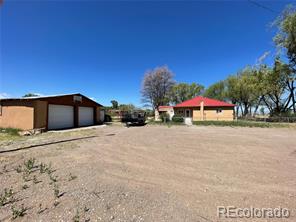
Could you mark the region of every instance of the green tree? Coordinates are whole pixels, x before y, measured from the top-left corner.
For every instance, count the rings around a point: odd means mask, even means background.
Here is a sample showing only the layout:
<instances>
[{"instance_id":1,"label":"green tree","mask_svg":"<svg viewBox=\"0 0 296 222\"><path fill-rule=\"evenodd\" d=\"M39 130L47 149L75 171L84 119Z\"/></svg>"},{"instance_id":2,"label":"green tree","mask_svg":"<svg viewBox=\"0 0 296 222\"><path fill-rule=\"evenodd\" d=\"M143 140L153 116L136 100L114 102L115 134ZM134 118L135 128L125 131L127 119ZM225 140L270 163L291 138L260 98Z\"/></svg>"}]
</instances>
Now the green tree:
<instances>
[{"instance_id":1,"label":"green tree","mask_svg":"<svg viewBox=\"0 0 296 222\"><path fill-rule=\"evenodd\" d=\"M240 107L240 111L243 116L252 115L252 108L255 104L259 103L258 96L259 98L259 88L257 87L256 74L256 69L253 68L249 66L247 66L247 67L240 71L235 75L232 75L227 78L225 82L226 87L224 95L226 99L230 101L237 106L236 114L238 114Z\"/></svg>"},{"instance_id":2,"label":"green tree","mask_svg":"<svg viewBox=\"0 0 296 222\"><path fill-rule=\"evenodd\" d=\"M253 97L253 102L254 110L253 115L254 117L257 113L258 108L265 105L264 102L266 91L265 81L264 80L267 72L268 73L270 69L270 68L263 64L261 64L253 70L252 80L253 82L253 93L252 91Z\"/></svg>"},{"instance_id":3,"label":"green tree","mask_svg":"<svg viewBox=\"0 0 296 222\"><path fill-rule=\"evenodd\" d=\"M201 85L196 83L189 84L185 83L179 83L172 86L170 94L170 101L175 104L180 103L186 100L191 99L197 96L202 94L204 89L204 86Z\"/></svg>"},{"instance_id":4,"label":"green tree","mask_svg":"<svg viewBox=\"0 0 296 222\"><path fill-rule=\"evenodd\" d=\"M36 97L40 95L32 93L28 93L23 96L24 97Z\"/></svg>"},{"instance_id":5,"label":"green tree","mask_svg":"<svg viewBox=\"0 0 296 222\"><path fill-rule=\"evenodd\" d=\"M213 84L206 89L204 93L204 96L210 98L221 100L225 100L226 98L226 86L225 81L220 81L218 82Z\"/></svg>"},{"instance_id":6,"label":"green tree","mask_svg":"<svg viewBox=\"0 0 296 222\"><path fill-rule=\"evenodd\" d=\"M118 102L115 100L111 100L112 108L114 109L118 109Z\"/></svg>"},{"instance_id":7,"label":"green tree","mask_svg":"<svg viewBox=\"0 0 296 222\"><path fill-rule=\"evenodd\" d=\"M278 57L274 63L273 67L268 69L264 74L263 79L263 83L265 87L263 98L265 104L269 110L272 115L276 115L288 112L294 104L290 102L293 101L293 92L289 89L289 85L292 72L288 64L283 63Z\"/></svg>"},{"instance_id":8,"label":"green tree","mask_svg":"<svg viewBox=\"0 0 296 222\"><path fill-rule=\"evenodd\" d=\"M291 103L290 108L292 108L294 113L296 113L295 90L295 85L294 87L296 76L296 9L295 7L291 5L287 7L275 21L274 24L278 26L278 31L275 37L274 36L274 40L277 46L285 51L289 60L289 64L291 68L292 72L290 74L287 84L288 90L290 91L290 95Z\"/></svg>"},{"instance_id":9,"label":"green tree","mask_svg":"<svg viewBox=\"0 0 296 222\"><path fill-rule=\"evenodd\" d=\"M136 109L136 107L132 104L121 104L118 106L119 110L124 111L132 111Z\"/></svg>"}]
</instances>

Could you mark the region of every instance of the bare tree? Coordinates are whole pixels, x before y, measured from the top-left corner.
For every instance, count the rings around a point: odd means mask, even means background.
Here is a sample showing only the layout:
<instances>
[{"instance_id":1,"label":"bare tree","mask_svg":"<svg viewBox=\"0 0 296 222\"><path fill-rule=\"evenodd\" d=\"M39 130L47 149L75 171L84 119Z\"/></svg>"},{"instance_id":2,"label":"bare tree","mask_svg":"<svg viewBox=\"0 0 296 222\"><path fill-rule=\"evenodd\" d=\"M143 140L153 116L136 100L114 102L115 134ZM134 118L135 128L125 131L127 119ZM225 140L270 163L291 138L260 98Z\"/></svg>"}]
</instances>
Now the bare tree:
<instances>
[{"instance_id":1,"label":"bare tree","mask_svg":"<svg viewBox=\"0 0 296 222\"><path fill-rule=\"evenodd\" d=\"M151 105L154 110L158 111L158 107L162 105L168 105L169 103L169 94L172 87L175 83L173 79L173 73L169 70L167 66L163 66L161 67L157 67L153 70L150 70L145 73L144 78L142 84L142 88L141 92L143 97L142 101L147 104L147 103Z\"/></svg>"}]
</instances>

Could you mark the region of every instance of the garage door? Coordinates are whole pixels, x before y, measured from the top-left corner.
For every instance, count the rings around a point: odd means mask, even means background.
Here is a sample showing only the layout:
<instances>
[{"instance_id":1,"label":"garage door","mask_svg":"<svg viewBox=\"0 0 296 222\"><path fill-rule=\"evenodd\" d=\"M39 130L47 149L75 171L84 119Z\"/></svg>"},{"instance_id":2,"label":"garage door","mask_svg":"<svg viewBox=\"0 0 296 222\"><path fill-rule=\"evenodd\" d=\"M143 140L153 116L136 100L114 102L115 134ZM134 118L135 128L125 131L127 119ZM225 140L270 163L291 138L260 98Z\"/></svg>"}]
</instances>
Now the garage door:
<instances>
[{"instance_id":1,"label":"garage door","mask_svg":"<svg viewBox=\"0 0 296 222\"><path fill-rule=\"evenodd\" d=\"M48 111L48 129L58 129L69 128L74 127L74 110L73 106L57 105L55 105L49 104Z\"/></svg>"},{"instance_id":2,"label":"garage door","mask_svg":"<svg viewBox=\"0 0 296 222\"><path fill-rule=\"evenodd\" d=\"M79 107L79 111L78 120L79 126L84 126L93 125L94 123L94 112L92 107Z\"/></svg>"}]
</instances>

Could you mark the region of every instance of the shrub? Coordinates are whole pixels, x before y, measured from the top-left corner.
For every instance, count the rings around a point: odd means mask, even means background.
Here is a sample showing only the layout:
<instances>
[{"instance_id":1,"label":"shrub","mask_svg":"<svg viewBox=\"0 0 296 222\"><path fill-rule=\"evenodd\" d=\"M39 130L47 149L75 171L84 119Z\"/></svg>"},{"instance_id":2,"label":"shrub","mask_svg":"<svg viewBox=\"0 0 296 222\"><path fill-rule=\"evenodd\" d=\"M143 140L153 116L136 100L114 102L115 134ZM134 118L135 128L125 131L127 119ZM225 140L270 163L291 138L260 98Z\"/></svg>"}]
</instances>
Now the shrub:
<instances>
[{"instance_id":1,"label":"shrub","mask_svg":"<svg viewBox=\"0 0 296 222\"><path fill-rule=\"evenodd\" d=\"M175 122L180 123L184 122L184 121L183 117L176 115L175 115L172 117L172 121Z\"/></svg>"},{"instance_id":2,"label":"shrub","mask_svg":"<svg viewBox=\"0 0 296 222\"><path fill-rule=\"evenodd\" d=\"M112 117L110 115L106 114L105 114L104 118L104 122L112 122Z\"/></svg>"}]
</instances>

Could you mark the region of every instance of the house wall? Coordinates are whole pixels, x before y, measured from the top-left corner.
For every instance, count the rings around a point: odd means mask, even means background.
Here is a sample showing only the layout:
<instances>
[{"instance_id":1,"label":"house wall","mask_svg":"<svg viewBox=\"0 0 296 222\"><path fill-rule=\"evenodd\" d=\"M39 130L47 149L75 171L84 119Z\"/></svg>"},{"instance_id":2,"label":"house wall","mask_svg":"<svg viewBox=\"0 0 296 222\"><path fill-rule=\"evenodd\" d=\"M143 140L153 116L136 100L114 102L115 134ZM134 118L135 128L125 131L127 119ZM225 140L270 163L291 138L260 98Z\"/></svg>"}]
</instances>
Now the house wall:
<instances>
[{"instance_id":1,"label":"house wall","mask_svg":"<svg viewBox=\"0 0 296 222\"><path fill-rule=\"evenodd\" d=\"M234 111L233 107L205 107L204 114L204 120L211 121L217 120L222 121L230 121L234 120ZM217 113L216 109L220 109L223 111L218 113Z\"/></svg>"},{"instance_id":2,"label":"house wall","mask_svg":"<svg viewBox=\"0 0 296 222\"><path fill-rule=\"evenodd\" d=\"M1 101L0 122L0 127L4 127L5 128L9 127L22 129L25 130L33 129L34 127L34 106L33 101L29 102L25 101Z\"/></svg>"},{"instance_id":3,"label":"house wall","mask_svg":"<svg viewBox=\"0 0 296 222\"><path fill-rule=\"evenodd\" d=\"M200 108L194 108L193 111L193 118L192 116L193 121L198 121L202 120L202 116L200 110Z\"/></svg>"},{"instance_id":4,"label":"house wall","mask_svg":"<svg viewBox=\"0 0 296 222\"><path fill-rule=\"evenodd\" d=\"M101 114L102 116L101 109L100 107L96 107L96 123L102 123L103 122L102 118Z\"/></svg>"},{"instance_id":5,"label":"house wall","mask_svg":"<svg viewBox=\"0 0 296 222\"><path fill-rule=\"evenodd\" d=\"M166 107L164 108L159 108L159 112L160 114L163 113L167 113L169 115L170 121L174 115L174 109L171 107Z\"/></svg>"},{"instance_id":6,"label":"house wall","mask_svg":"<svg viewBox=\"0 0 296 222\"><path fill-rule=\"evenodd\" d=\"M34 101L34 127L35 129L46 128L47 126L47 102L45 101Z\"/></svg>"},{"instance_id":7,"label":"house wall","mask_svg":"<svg viewBox=\"0 0 296 222\"><path fill-rule=\"evenodd\" d=\"M193 121L201 121L203 120L212 121L216 120L221 121L230 121L234 120L234 108L232 107L204 107L204 113L203 118L199 107L187 107L189 108L184 107L180 108L174 108L175 115L176 114L185 117L185 111L186 109L190 109L191 110L192 118ZM223 111L219 113L217 113L216 109L220 109Z\"/></svg>"}]
</instances>

